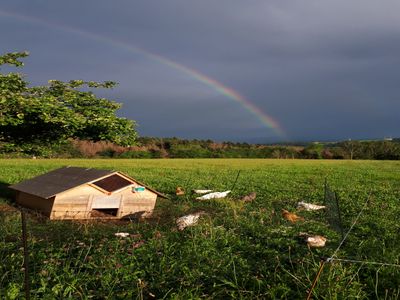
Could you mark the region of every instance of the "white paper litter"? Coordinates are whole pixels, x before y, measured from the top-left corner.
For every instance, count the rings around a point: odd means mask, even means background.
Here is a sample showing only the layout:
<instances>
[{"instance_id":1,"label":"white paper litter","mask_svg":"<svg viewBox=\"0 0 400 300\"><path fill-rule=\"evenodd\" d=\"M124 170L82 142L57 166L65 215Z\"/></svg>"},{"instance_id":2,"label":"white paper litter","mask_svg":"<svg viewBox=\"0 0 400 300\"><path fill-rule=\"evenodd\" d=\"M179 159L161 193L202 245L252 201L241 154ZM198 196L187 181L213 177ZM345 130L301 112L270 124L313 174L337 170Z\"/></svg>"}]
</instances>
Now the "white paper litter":
<instances>
[{"instance_id":1,"label":"white paper litter","mask_svg":"<svg viewBox=\"0 0 400 300\"><path fill-rule=\"evenodd\" d=\"M207 194L204 195L196 198L198 200L204 200L215 199L224 198L231 192L229 189L228 191L220 192L215 192Z\"/></svg>"},{"instance_id":2,"label":"white paper litter","mask_svg":"<svg viewBox=\"0 0 400 300\"><path fill-rule=\"evenodd\" d=\"M192 191L194 192L192 193L200 194L204 194L212 192L214 190L209 190L203 189L205 190L200 189L196 189Z\"/></svg>"},{"instance_id":3,"label":"white paper litter","mask_svg":"<svg viewBox=\"0 0 400 300\"><path fill-rule=\"evenodd\" d=\"M297 203L297 209L304 209L308 211L324 209L326 208L326 206L322 206L309 203L307 203L302 201Z\"/></svg>"},{"instance_id":4,"label":"white paper litter","mask_svg":"<svg viewBox=\"0 0 400 300\"><path fill-rule=\"evenodd\" d=\"M129 233L122 232L118 232L114 234L115 236L119 237L123 237L124 238L129 236Z\"/></svg>"}]
</instances>

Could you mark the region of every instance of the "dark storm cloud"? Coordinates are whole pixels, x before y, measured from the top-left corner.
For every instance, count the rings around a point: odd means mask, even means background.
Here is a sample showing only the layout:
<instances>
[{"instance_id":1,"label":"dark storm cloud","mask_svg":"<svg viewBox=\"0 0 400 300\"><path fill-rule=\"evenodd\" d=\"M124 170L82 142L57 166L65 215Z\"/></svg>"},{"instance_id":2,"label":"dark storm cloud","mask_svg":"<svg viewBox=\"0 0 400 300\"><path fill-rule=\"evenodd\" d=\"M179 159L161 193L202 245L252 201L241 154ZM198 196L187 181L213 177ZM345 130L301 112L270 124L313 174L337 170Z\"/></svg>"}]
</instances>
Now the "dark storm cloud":
<instances>
[{"instance_id":1,"label":"dark storm cloud","mask_svg":"<svg viewBox=\"0 0 400 300\"><path fill-rule=\"evenodd\" d=\"M125 103L119 114L138 120L140 132L145 135L247 140L276 140L280 138L240 105L184 73L138 52L131 51L112 42L93 39L88 33L93 33L113 40L140 47L203 73L236 90L265 112L279 121L293 140L372 138L387 136L400 136L399 100L400 88L398 81L400 73L400 20L398 16L400 2L387 0L323 1L255 1L210 0L192 1L182 0L160 1L29 1L16 0L0 3L0 10L38 18L48 24L0 15L1 51L31 50L23 71L33 83L44 83L48 79L61 79L82 78L90 80L116 80L121 84L113 91L99 93ZM80 34L61 29L60 26L79 30L87 33Z\"/></svg>"}]
</instances>

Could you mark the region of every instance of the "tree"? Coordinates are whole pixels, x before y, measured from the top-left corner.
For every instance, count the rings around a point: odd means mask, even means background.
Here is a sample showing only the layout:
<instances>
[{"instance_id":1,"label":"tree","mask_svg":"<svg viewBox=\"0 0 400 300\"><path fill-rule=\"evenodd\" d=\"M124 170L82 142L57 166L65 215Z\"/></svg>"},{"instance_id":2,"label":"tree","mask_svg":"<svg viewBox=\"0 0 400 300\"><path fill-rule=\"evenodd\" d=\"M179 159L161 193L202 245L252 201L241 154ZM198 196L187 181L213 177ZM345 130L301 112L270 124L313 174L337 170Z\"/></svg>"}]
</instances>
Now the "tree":
<instances>
[{"instance_id":1,"label":"tree","mask_svg":"<svg viewBox=\"0 0 400 300\"><path fill-rule=\"evenodd\" d=\"M360 148L361 143L358 141L354 141L349 139L348 141L345 141L339 144L344 150L346 153L348 158L351 160L360 152L361 146Z\"/></svg>"},{"instance_id":2,"label":"tree","mask_svg":"<svg viewBox=\"0 0 400 300\"><path fill-rule=\"evenodd\" d=\"M29 87L21 74L17 73L0 74L0 141L17 150L33 153L42 148L62 143L70 138L96 141L105 140L121 145L132 145L137 137L134 121L123 118L117 117L115 113L122 105L104 98L98 98L89 88L111 88L115 86L115 82L107 81L100 83L91 81L73 80L66 82L50 80L48 86ZM24 65L19 59L28 56L28 52L15 52L0 56L0 66L6 64L19 67Z\"/></svg>"},{"instance_id":3,"label":"tree","mask_svg":"<svg viewBox=\"0 0 400 300\"><path fill-rule=\"evenodd\" d=\"M301 151L304 158L311 159L320 159L322 158L323 144L317 143L311 143Z\"/></svg>"}]
</instances>

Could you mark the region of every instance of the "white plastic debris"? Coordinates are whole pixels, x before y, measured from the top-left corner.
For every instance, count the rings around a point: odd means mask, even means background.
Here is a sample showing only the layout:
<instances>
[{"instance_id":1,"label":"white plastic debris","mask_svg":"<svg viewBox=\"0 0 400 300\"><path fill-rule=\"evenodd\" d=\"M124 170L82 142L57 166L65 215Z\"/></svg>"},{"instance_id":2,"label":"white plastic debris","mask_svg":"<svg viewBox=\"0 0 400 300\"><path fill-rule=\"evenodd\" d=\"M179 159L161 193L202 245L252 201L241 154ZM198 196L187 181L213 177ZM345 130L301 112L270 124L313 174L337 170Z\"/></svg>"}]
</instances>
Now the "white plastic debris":
<instances>
[{"instance_id":1,"label":"white plastic debris","mask_svg":"<svg viewBox=\"0 0 400 300\"><path fill-rule=\"evenodd\" d=\"M309 203L307 203L302 201L297 203L297 209L304 209L308 211L317 210L325 209L326 207L327 206L322 206Z\"/></svg>"},{"instance_id":2,"label":"white plastic debris","mask_svg":"<svg viewBox=\"0 0 400 300\"><path fill-rule=\"evenodd\" d=\"M214 190L200 189L195 189L194 188L193 193L200 194L204 194L212 192Z\"/></svg>"},{"instance_id":3,"label":"white plastic debris","mask_svg":"<svg viewBox=\"0 0 400 300\"><path fill-rule=\"evenodd\" d=\"M122 232L118 232L114 234L115 236L124 238L129 236L129 233Z\"/></svg>"},{"instance_id":4,"label":"white plastic debris","mask_svg":"<svg viewBox=\"0 0 400 300\"><path fill-rule=\"evenodd\" d=\"M195 225L198 221L201 215L205 213L203 212L199 212L195 213L183 216L177 219L176 222L177 225L179 230L183 230L187 227Z\"/></svg>"},{"instance_id":5,"label":"white plastic debris","mask_svg":"<svg viewBox=\"0 0 400 300\"><path fill-rule=\"evenodd\" d=\"M229 189L228 191L220 192L215 192L207 194L204 195L196 198L198 200L202 200L217 199L224 198L231 192Z\"/></svg>"}]
</instances>

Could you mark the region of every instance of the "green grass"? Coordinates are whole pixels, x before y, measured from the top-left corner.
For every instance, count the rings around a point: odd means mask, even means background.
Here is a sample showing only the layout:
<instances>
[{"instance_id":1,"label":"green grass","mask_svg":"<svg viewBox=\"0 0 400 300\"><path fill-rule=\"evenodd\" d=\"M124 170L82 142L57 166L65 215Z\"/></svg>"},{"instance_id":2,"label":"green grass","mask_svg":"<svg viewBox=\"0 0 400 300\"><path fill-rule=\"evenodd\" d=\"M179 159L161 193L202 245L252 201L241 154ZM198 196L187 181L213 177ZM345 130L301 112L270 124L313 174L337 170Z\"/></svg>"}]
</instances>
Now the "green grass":
<instances>
[{"instance_id":1,"label":"green grass","mask_svg":"<svg viewBox=\"0 0 400 300\"><path fill-rule=\"evenodd\" d=\"M168 195L170 199L159 199L152 220L118 223L51 222L32 215L28 220L32 293L33 298L68 298L75 299L106 298L151 298L154 294L157 298L176 299L209 298L243 298L247 299L284 298L304 298L318 269L320 258L331 256L340 241L340 235L328 226L324 212L298 212L306 221L292 225L280 217L282 207L294 212L298 201L322 203L324 194L323 186L326 177L331 187L340 195L345 230L349 228L369 194L370 202L338 254L338 258L344 258L400 264L400 224L397 219L400 212L400 162L376 161L322 161L235 159L139 160L11 160L0 160L0 201L9 202L10 193L6 192L6 186L65 165L111 169L122 171ZM375 298L400 299L400 268L335 262L326 265L315 291L315 297L320 299ZM19 298L22 294L22 254L19 236L19 214L0 214L0 297ZM240 169L240 175L231 196L225 199L199 202L189 193L182 197L175 197L174 192L177 185L188 191L195 188L210 188L221 191L231 189ZM174 222L178 216L200 209L207 211L198 225L181 232L176 230ZM298 232L321 234L328 238L327 247L320 249L308 249L298 238ZM247 204L237 201L240 197L253 191L257 192L257 200ZM119 239L113 235L117 230L132 233L128 239Z\"/></svg>"}]
</instances>

